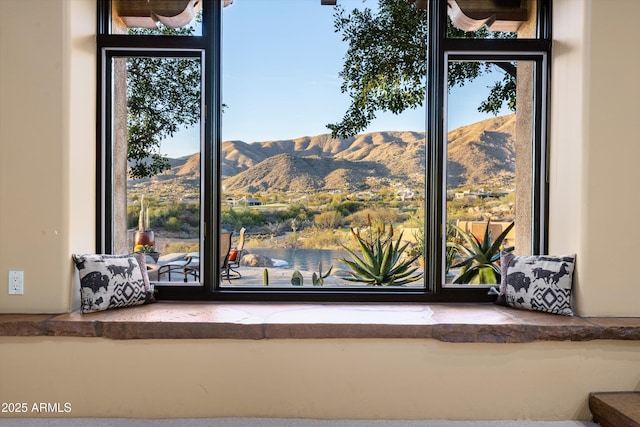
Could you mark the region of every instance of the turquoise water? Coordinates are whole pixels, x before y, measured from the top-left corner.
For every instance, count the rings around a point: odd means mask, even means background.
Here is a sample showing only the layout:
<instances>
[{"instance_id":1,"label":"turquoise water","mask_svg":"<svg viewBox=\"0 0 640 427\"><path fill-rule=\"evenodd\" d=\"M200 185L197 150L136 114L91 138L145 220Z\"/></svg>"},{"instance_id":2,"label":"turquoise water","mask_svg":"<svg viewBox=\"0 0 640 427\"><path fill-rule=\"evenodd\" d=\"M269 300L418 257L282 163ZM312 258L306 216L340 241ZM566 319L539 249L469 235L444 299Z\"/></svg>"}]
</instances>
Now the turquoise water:
<instances>
[{"instance_id":1,"label":"turquoise water","mask_svg":"<svg viewBox=\"0 0 640 427\"><path fill-rule=\"evenodd\" d=\"M351 259L348 253L343 250L306 249L273 248L273 249L266 248L249 248L249 252L265 256L275 260L282 260L287 262L287 265L281 268L311 271L317 271L319 262L322 261L323 272L333 265L337 268L344 266L337 259L342 258Z\"/></svg>"}]
</instances>

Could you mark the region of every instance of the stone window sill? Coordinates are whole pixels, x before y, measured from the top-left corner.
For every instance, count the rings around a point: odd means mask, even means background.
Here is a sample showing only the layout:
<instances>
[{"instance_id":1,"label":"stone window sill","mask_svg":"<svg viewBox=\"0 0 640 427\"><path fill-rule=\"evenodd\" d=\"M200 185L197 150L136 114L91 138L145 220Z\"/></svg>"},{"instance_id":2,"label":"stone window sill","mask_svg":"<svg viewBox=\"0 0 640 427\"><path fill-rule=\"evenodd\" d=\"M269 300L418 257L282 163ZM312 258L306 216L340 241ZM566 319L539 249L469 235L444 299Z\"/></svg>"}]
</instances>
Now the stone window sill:
<instances>
[{"instance_id":1,"label":"stone window sill","mask_svg":"<svg viewBox=\"0 0 640 427\"><path fill-rule=\"evenodd\" d=\"M0 314L0 336L38 336L99 337L118 340L141 339L321 339L335 338L356 339L366 338L434 339L446 342L521 343L536 341L586 341L603 339L618 340L640 340L640 318L568 317L513 309L489 304L258 304L161 302L154 304L90 314L73 313L58 315Z\"/></svg>"}]
</instances>

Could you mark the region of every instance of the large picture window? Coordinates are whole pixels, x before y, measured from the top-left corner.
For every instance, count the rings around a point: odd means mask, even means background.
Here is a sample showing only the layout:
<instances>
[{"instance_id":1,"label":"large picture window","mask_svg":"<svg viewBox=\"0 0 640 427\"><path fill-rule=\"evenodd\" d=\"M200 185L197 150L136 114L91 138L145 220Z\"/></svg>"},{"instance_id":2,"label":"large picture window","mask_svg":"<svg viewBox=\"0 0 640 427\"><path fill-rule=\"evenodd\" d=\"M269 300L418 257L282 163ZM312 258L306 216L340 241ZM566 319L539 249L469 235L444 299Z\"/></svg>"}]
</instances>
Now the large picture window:
<instances>
[{"instance_id":1,"label":"large picture window","mask_svg":"<svg viewBox=\"0 0 640 427\"><path fill-rule=\"evenodd\" d=\"M545 144L549 42L547 1L501 4L493 12L468 10L469 1L339 0L335 6L319 0L134 1L100 0L98 44L101 74L99 124L99 251L109 253L146 252L150 276L161 299L393 301L490 301L489 289L499 283L499 251L507 250L522 254L544 253L546 243ZM484 241L499 242L480 258L477 251Z\"/></svg>"}]
</instances>

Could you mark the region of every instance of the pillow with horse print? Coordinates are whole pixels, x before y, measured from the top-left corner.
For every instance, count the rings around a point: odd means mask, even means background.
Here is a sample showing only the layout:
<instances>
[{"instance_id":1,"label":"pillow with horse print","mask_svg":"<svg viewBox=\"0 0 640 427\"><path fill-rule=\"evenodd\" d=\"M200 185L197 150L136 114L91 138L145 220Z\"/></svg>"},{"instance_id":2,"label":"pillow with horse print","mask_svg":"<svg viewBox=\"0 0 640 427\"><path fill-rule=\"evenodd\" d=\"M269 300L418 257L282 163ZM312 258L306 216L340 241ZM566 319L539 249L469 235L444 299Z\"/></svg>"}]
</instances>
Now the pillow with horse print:
<instances>
[{"instance_id":1,"label":"pillow with horse print","mask_svg":"<svg viewBox=\"0 0 640 427\"><path fill-rule=\"evenodd\" d=\"M77 255L73 254L73 259L79 273L81 298L81 313L88 313L117 308L144 304L148 298L147 279L145 282L146 269L143 270L136 254L124 255L101 255L87 254Z\"/></svg>"},{"instance_id":2,"label":"pillow with horse print","mask_svg":"<svg viewBox=\"0 0 640 427\"><path fill-rule=\"evenodd\" d=\"M546 255L526 256L517 256L511 253L502 252L501 257L501 266L502 272L500 290L496 303L518 308L571 316L573 315L571 304L572 281L575 264L575 255L553 256Z\"/></svg>"}]
</instances>

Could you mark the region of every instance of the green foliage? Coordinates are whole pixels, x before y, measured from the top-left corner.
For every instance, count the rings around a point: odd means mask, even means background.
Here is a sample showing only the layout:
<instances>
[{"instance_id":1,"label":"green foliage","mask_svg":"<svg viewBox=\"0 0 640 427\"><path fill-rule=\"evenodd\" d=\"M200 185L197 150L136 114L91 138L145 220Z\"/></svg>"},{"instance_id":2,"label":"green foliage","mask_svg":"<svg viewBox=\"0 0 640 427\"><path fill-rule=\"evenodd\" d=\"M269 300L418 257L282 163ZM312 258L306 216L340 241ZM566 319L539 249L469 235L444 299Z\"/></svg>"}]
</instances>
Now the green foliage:
<instances>
[{"instance_id":1,"label":"green foliage","mask_svg":"<svg viewBox=\"0 0 640 427\"><path fill-rule=\"evenodd\" d=\"M502 81L496 81L490 89L490 93L486 99L479 104L478 111L498 115L500 110L505 102L507 103L507 107L512 111L516 111L516 83L515 76L507 73L505 73Z\"/></svg>"},{"instance_id":2,"label":"green foliage","mask_svg":"<svg viewBox=\"0 0 640 427\"><path fill-rule=\"evenodd\" d=\"M393 236L393 226L387 229L385 225L378 227L374 231L371 225L368 229L368 235L364 238L357 232L352 229L352 234L356 240L360 250L361 257L354 251L344 246L351 256L353 260L339 259L351 269L351 277L344 279L350 281L364 283L374 286L400 286L422 279L422 273L412 276L417 269L411 266L418 257L418 255L404 259L403 255L409 243L401 243L402 232L394 245Z\"/></svg>"},{"instance_id":3,"label":"green foliage","mask_svg":"<svg viewBox=\"0 0 640 427\"><path fill-rule=\"evenodd\" d=\"M294 286L303 286L304 282L304 280L302 274L297 270L296 269L292 275L291 282L291 284Z\"/></svg>"},{"instance_id":4,"label":"green foliage","mask_svg":"<svg viewBox=\"0 0 640 427\"><path fill-rule=\"evenodd\" d=\"M363 202L352 201L348 201L331 202L330 207L338 212L344 216L347 216L361 210L364 206Z\"/></svg>"},{"instance_id":5,"label":"green foliage","mask_svg":"<svg viewBox=\"0 0 640 427\"><path fill-rule=\"evenodd\" d=\"M417 256L418 258L422 257L423 259L426 258L425 245L425 234L424 225L422 222L417 228L417 229L412 232L414 239L416 243L414 247L412 247L408 253L408 255L413 256Z\"/></svg>"},{"instance_id":6,"label":"green foliage","mask_svg":"<svg viewBox=\"0 0 640 427\"><path fill-rule=\"evenodd\" d=\"M165 225L166 229L172 231L179 231L180 229L180 224L179 220L175 217L169 217L165 223Z\"/></svg>"},{"instance_id":7,"label":"green foliage","mask_svg":"<svg viewBox=\"0 0 640 427\"><path fill-rule=\"evenodd\" d=\"M297 232L293 232L287 235L286 234L285 241L286 247L291 248L297 248L301 246L301 241L299 240L299 236Z\"/></svg>"},{"instance_id":8,"label":"green foliage","mask_svg":"<svg viewBox=\"0 0 640 427\"><path fill-rule=\"evenodd\" d=\"M150 254L154 252L155 250L153 246L145 245L136 245L134 248L134 252L139 252L147 254Z\"/></svg>"},{"instance_id":9,"label":"green foliage","mask_svg":"<svg viewBox=\"0 0 640 427\"><path fill-rule=\"evenodd\" d=\"M195 203L173 202L160 204L151 198L145 197L145 206L148 207L148 216L150 225L150 229L161 231L181 232L190 237L198 237L200 222L200 217L199 204ZM135 204L129 204L127 207L127 220L129 229L139 226L139 220L140 208Z\"/></svg>"},{"instance_id":10,"label":"green foliage","mask_svg":"<svg viewBox=\"0 0 640 427\"><path fill-rule=\"evenodd\" d=\"M445 259L445 273L449 273L449 271L455 260L458 254L457 244L462 244L462 241L458 234L458 229L460 229L449 222L446 227L446 236Z\"/></svg>"},{"instance_id":11,"label":"green foliage","mask_svg":"<svg viewBox=\"0 0 640 427\"><path fill-rule=\"evenodd\" d=\"M280 220L281 222L285 222L286 220L295 219L298 221L306 221L308 218L308 211L304 204L300 202L293 202L288 205L284 212L281 213Z\"/></svg>"},{"instance_id":12,"label":"green foliage","mask_svg":"<svg viewBox=\"0 0 640 427\"><path fill-rule=\"evenodd\" d=\"M338 6L334 15L334 26L348 46L342 71L340 75L343 80L341 91L350 95L351 103L341 121L327 126L335 137L349 137L363 131L376 116L377 112L389 111L395 114L422 106L425 98L427 65L427 26L426 11L417 9L414 2L403 0L378 0L378 10L375 14L370 8L356 9L349 13ZM510 63L452 62L449 71L448 87L461 85L482 75L496 65L505 71L505 78L491 89L488 99L478 109L496 114L505 100L511 109L515 109L515 67ZM449 20L448 28L449 36L459 38L514 38L514 33L489 33L484 27L475 32L464 32L456 29Z\"/></svg>"},{"instance_id":13,"label":"green foliage","mask_svg":"<svg viewBox=\"0 0 640 427\"><path fill-rule=\"evenodd\" d=\"M166 245L163 251L164 254L177 253L184 253L199 252L199 244L197 243L174 242Z\"/></svg>"},{"instance_id":14,"label":"green foliage","mask_svg":"<svg viewBox=\"0 0 640 427\"><path fill-rule=\"evenodd\" d=\"M189 127L199 122L201 117L200 98L201 73L199 60L191 58L154 58L135 57L127 59L127 115L128 137L127 157L130 163L129 176L134 179L150 177L169 169L169 160L159 152L161 141L172 136L182 127Z\"/></svg>"},{"instance_id":15,"label":"green foliage","mask_svg":"<svg viewBox=\"0 0 640 427\"><path fill-rule=\"evenodd\" d=\"M506 248L502 248L503 243L508 234L514 226L514 221L494 240L489 226L491 221L489 219L486 225L482 242L472 233L468 233L457 226L452 224L451 226L459 238L463 239L465 244L459 243L456 241L448 241L446 245L456 250L465 257L463 260L451 266L451 268L460 268L460 272L455 278L453 283L460 284L496 284L500 282L501 276L501 272L500 268L497 264L500 258L500 250L511 251L514 247Z\"/></svg>"},{"instance_id":16,"label":"green foliage","mask_svg":"<svg viewBox=\"0 0 640 427\"><path fill-rule=\"evenodd\" d=\"M342 218L342 216L339 212L335 211L327 211L319 214L314 217L314 221L317 226L324 229L334 229L340 226Z\"/></svg>"},{"instance_id":17,"label":"green foliage","mask_svg":"<svg viewBox=\"0 0 640 427\"><path fill-rule=\"evenodd\" d=\"M377 207L375 208L366 208L358 211L348 216L347 220L351 227L365 227L372 222L377 226L381 226L386 223L397 223L401 218L398 209L381 207Z\"/></svg>"},{"instance_id":18,"label":"green foliage","mask_svg":"<svg viewBox=\"0 0 640 427\"><path fill-rule=\"evenodd\" d=\"M351 103L341 123L327 125L334 136L347 137L363 131L376 115L376 111L390 111L397 114L408 108L414 108L423 104L425 90L426 62L426 42L427 36L426 11L416 9L415 5L403 0L379 0L379 12L375 14L367 8L346 13L343 8L338 7L334 16L335 31L342 33L343 40L349 43L341 76L343 80L341 91L350 95Z\"/></svg>"},{"instance_id":19,"label":"green foliage","mask_svg":"<svg viewBox=\"0 0 640 427\"><path fill-rule=\"evenodd\" d=\"M176 230L183 230L185 231L193 229L198 230L200 223L200 207L199 203L187 203L174 201L172 202L152 207L151 214L153 219L152 223L153 229L163 228L167 228L167 222L174 222L170 218L176 218L178 224L168 226Z\"/></svg>"},{"instance_id":20,"label":"green foliage","mask_svg":"<svg viewBox=\"0 0 640 427\"><path fill-rule=\"evenodd\" d=\"M328 277L330 275L333 268L333 264L325 274L322 273L322 261L319 261L318 269L318 273L314 272L312 276L312 280L313 286L323 286L324 282L324 279Z\"/></svg>"},{"instance_id":21,"label":"green foliage","mask_svg":"<svg viewBox=\"0 0 640 427\"><path fill-rule=\"evenodd\" d=\"M415 229L412 232L413 237L416 244L408 251L408 255L413 256L417 255L420 257L426 258L425 243L425 230L424 209L424 205L420 203L415 211L411 212L409 217L408 226Z\"/></svg>"},{"instance_id":22,"label":"green foliage","mask_svg":"<svg viewBox=\"0 0 640 427\"><path fill-rule=\"evenodd\" d=\"M314 249L339 248L343 246L343 241L344 233L331 229L323 229L311 228L306 230L305 229L304 237L301 241L301 246L305 248Z\"/></svg>"},{"instance_id":23,"label":"green foliage","mask_svg":"<svg viewBox=\"0 0 640 427\"><path fill-rule=\"evenodd\" d=\"M243 227L247 228L258 227L268 222L267 215L264 211L255 209L245 208L233 209L235 208L230 208L227 210L223 210L222 215L221 222L225 228L232 229L239 229Z\"/></svg>"},{"instance_id":24,"label":"green foliage","mask_svg":"<svg viewBox=\"0 0 640 427\"><path fill-rule=\"evenodd\" d=\"M192 126L200 121L201 113L200 103L201 93L201 65L198 58L165 58L131 57L126 59L127 79L127 115L128 139L127 158L130 164L129 176L134 179L150 177L169 169L170 165L167 158L159 152L161 141L174 135L180 128ZM132 29L128 33L143 35L155 34L172 35L193 35L194 27L175 29L161 25L155 29Z\"/></svg>"}]
</instances>

